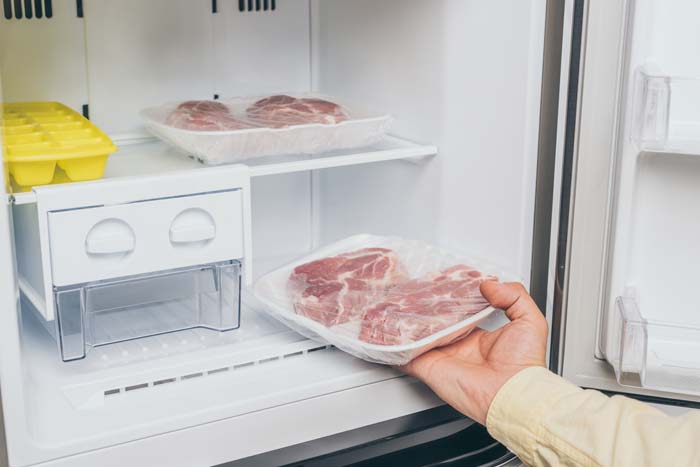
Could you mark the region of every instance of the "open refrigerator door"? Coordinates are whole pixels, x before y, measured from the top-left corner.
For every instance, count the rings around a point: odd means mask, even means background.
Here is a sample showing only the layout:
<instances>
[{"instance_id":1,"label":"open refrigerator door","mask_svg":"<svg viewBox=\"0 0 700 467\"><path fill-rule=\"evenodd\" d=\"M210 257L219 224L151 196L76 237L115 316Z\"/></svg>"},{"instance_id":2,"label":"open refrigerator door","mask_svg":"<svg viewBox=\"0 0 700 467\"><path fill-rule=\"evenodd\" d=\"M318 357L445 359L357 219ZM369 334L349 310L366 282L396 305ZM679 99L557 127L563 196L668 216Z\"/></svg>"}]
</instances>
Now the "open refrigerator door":
<instances>
[{"instance_id":1,"label":"open refrigerator door","mask_svg":"<svg viewBox=\"0 0 700 467\"><path fill-rule=\"evenodd\" d=\"M562 322L563 375L583 386L650 397L661 403L697 405L700 364L697 342L699 322L695 293L694 266L699 259L696 239L700 233L700 224L692 212L700 197L698 186L699 139L700 63L695 58L699 53L700 37L692 19L699 12L696 2L666 2L650 0L591 3L585 65L581 74L583 83L575 175L572 181L571 227Z\"/></svg>"},{"instance_id":2,"label":"open refrigerator door","mask_svg":"<svg viewBox=\"0 0 700 467\"><path fill-rule=\"evenodd\" d=\"M623 123L618 137L615 214L611 252L609 297L601 335L601 351L614 367L620 384L685 395L696 395L700 372L696 335L700 322L694 300L694 273L688 266L695 263L697 249L695 240L700 232L700 225L690 211L700 197L696 181L700 134L700 62L688 58L700 55L700 35L688 18L697 14L697 5L689 1L673 5L651 0L637 0L628 4L629 12L624 97L621 116Z\"/></svg>"}]
</instances>

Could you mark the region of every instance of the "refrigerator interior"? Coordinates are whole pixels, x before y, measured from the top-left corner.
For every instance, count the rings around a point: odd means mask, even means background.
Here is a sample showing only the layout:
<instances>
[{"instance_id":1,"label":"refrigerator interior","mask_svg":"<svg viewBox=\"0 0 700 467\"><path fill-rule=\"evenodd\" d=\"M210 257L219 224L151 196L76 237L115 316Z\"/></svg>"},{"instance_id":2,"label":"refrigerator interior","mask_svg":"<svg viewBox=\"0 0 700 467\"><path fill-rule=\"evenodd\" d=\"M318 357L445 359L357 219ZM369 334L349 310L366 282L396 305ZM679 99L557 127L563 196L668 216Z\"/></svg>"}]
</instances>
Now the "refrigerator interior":
<instances>
[{"instance_id":1,"label":"refrigerator interior","mask_svg":"<svg viewBox=\"0 0 700 467\"><path fill-rule=\"evenodd\" d=\"M612 364L619 384L632 388L662 391L675 398L700 395L700 316L695 298L694 266L700 259L697 239L700 234L700 222L693 212L700 196L700 186L697 182L700 171L700 62L696 59L700 53L700 34L693 19L700 11L697 2L688 1L674 2L672 6L660 0L635 0L628 3L627 55L623 70L624 84L620 112L620 128L615 150L616 166L614 213L608 263L608 287L605 291L604 311L600 321L597 355Z\"/></svg>"},{"instance_id":2,"label":"refrigerator interior","mask_svg":"<svg viewBox=\"0 0 700 467\"><path fill-rule=\"evenodd\" d=\"M211 0L83 1L83 18L77 15L75 1L55 0L51 18L0 18L0 68L4 102L58 100L79 111L87 104L91 120L113 138L119 149L109 160L104 179L200 170L200 164L162 143L147 137L137 114L143 108L174 100L311 91L367 103L396 119L390 137L372 147L337 152L313 158L304 155L250 160L253 257L249 258L255 278L325 244L361 232L426 240L449 250L501 263L527 281L530 270L544 26L544 2L515 0L494 2L445 0L437 2L394 0L293 0L277 1L275 10L240 12L237 2L218 2L214 13ZM434 407L440 403L429 391L393 369L366 363L303 338L269 318L244 289L239 329L220 333L195 329L92 348L84 360L62 362L50 332L53 326L23 293L16 314L7 309L0 319L3 406L11 465L28 465L123 444L126 453L135 442L171 432L174 440L194 427L212 432L226 419L230 433L248 434L246 442L236 443L218 437L196 461L205 465L240 458ZM13 193L15 221L37 205L34 192ZM15 225L15 240L37 234ZM353 401L351 413L329 404ZM298 419L308 420L307 427L299 428Z\"/></svg>"}]
</instances>

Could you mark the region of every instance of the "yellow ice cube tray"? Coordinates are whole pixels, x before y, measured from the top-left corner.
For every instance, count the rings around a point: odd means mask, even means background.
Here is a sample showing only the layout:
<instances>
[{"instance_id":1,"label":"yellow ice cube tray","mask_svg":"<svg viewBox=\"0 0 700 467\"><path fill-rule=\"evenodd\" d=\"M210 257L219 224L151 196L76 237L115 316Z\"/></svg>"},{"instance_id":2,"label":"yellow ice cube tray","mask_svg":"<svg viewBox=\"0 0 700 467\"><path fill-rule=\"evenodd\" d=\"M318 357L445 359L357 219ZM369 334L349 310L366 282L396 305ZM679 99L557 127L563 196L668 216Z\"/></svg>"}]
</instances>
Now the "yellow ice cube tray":
<instances>
[{"instance_id":1,"label":"yellow ice cube tray","mask_svg":"<svg viewBox=\"0 0 700 467\"><path fill-rule=\"evenodd\" d=\"M70 181L96 180L102 177L109 155L118 149L113 142L100 130L88 120L78 113L64 105L56 102L31 102L2 104L2 127L3 157L6 167L17 185L22 189L27 189L33 186L64 182L66 177ZM63 175L57 168L62 169Z\"/></svg>"}]
</instances>

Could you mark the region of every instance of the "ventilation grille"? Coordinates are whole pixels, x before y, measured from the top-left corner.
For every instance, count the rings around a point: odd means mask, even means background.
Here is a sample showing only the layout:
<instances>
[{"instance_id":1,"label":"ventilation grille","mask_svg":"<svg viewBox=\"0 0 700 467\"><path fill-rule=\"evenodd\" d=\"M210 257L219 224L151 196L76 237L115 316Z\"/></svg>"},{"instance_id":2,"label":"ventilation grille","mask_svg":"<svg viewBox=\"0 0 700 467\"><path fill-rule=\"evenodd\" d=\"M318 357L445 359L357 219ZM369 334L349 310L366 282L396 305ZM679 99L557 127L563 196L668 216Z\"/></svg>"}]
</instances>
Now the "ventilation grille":
<instances>
[{"instance_id":1,"label":"ventilation grille","mask_svg":"<svg viewBox=\"0 0 700 467\"><path fill-rule=\"evenodd\" d=\"M272 11L276 10L276 0L239 0L239 11L242 12L267 11Z\"/></svg>"},{"instance_id":2,"label":"ventilation grille","mask_svg":"<svg viewBox=\"0 0 700 467\"><path fill-rule=\"evenodd\" d=\"M221 367L205 371L179 375L168 378L145 382L122 387L111 388L104 391L104 396L113 396L143 389L159 387L165 385L183 382L207 376L212 376L270 363L276 362L285 359L289 359L302 356L319 351L333 350L333 346L320 346L304 350L301 350L277 356L262 358L262 359L238 363L230 366Z\"/></svg>"},{"instance_id":3,"label":"ventilation grille","mask_svg":"<svg viewBox=\"0 0 700 467\"><path fill-rule=\"evenodd\" d=\"M52 0L2 0L3 2L4 17L8 20L13 19L30 19L53 18L53 11Z\"/></svg>"}]
</instances>

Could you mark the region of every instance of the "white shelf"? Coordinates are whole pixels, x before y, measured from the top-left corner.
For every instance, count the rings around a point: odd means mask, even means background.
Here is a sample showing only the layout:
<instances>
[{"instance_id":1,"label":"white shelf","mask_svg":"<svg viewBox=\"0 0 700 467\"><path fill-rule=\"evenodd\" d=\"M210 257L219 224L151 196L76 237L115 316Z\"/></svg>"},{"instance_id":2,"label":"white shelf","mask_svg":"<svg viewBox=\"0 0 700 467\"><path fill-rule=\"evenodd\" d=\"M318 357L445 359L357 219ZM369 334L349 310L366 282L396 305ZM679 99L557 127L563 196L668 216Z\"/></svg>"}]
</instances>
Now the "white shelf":
<instances>
[{"instance_id":1,"label":"white shelf","mask_svg":"<svg viewBox=\"0 0 700 467\"><path fill-rule=\"evenodd\" d=\"M250 168L250 177L256 177L355 165L394 160L403 160L419 162L437 154L437 147L430 145L423 145L393 136L388 136L380 142L367 147L336 151L315 155L308 154L265 157L244 161ZM110 157L107 166L103 180L124 177L148 175L178 171L196 170L207 166L191 158L174 148L159 141L149 140L139 143L121 144L118 151ZM28 204L37 202L34 193L30 192L14 193L13 198L15 204Z\"/></svg>"},{"instance_id":2,"label":"white shelf","mask_svg":"<svg viewBox=\"0 0 700 467\"><path fill-rule=\"evenodd\" d=\"M195 329L90 349L85 359L67 363L61 361L55 342L45 330L38 314L23 300L23 330L22 355L26 373L27 404L34 408L29 421L38 442L55 445L70 445L75 449L93 449L186 427L198 425L396 378L402 375L389 367L370 364L296 334L244 301L241 329L222 333Z\"/></svg>"}]
</instances>

